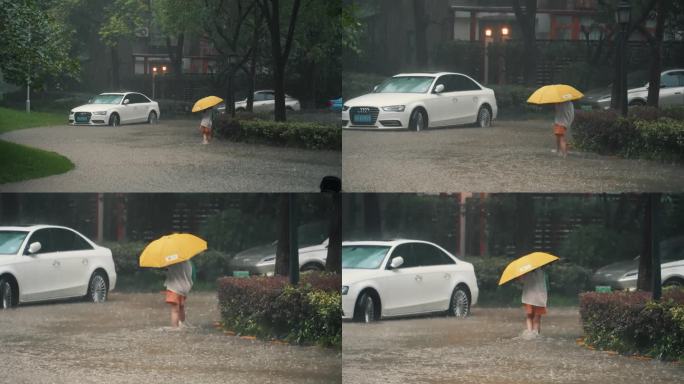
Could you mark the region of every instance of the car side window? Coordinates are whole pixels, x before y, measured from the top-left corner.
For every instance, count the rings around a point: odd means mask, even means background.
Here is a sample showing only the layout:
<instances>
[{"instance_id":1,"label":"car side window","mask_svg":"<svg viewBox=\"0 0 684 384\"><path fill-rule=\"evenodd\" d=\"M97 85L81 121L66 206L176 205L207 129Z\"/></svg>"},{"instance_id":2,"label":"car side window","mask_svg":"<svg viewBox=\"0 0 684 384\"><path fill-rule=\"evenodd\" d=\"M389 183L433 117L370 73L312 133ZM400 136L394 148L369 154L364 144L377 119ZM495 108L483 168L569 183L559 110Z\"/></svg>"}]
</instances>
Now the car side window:
<instances>
[{"instance_id":1,"label":"car side window","mask_svg":"<svg viewBox=\"0 0 684 384\"><path fill-rule=\"evenodd\" d=\"M55 241L56 246L58 251L71 251L92 249L92 246L77 234L69 230L58 228L54 228L52 237Z\"/></svg>"},{"instance_id":2,"label":"car side window","mask_svg":"<svg viewBox=\"0 0 684 384\"><path fill-rule=\"evenodd\" d=\"M28 250L31 244L37 242L41 243L41 249L36 253L38 254L54 252L56 251L53 240L51 242L51 234L49 229L45 228L46 229L40 229L34 232L31 236L26 246L25 254L29 254Z\"/></svg>"},{"instance_id":3,"label":"car side window","mask_svg":"<svg viewBox=\"0 0 684 384\"><path fill-rule=\"evenodd\" d=\"M263 92L259 92L254 94L254 101L264 101L265 99L265 94Z\"/></svg>"},{"instance_id":4,"label":"car side window","mask_svg":"<svg viewBox=\"0 0 684 384\"><path fill-rule=\"evenodd\" d=\"M455 84L455 91L462 91L481 90L481 88L474 82L468 78L464 76L460 75L453 75L455 79L454 78Z\"/></svg>"},{"instance_id":5,"label":"car side window","mask_svg":"<svg viewBox=\"0 0 684 384\"><path fill-rule=\"evenodd\" d=\"M146 103L147 102L141 95L137 94L130 94L129 96L130 102L131 104L135 104Z\"/></svg>"},{"instance_id":6,"label":"car side window","mask_svg":"<svg viewBox=\"0 0 684 384\"><path fill-rule=\"evenodd\" d=\"M398 268L400 269L414 267L416 266L414 254L412 244L401 244L395 248L388 262L388 266L390 265L393 258L400 256L404 259L404 263Z\"/></svg>"},{"instance_id":7,"label":"car side window","mask_svg":"<svg viewBox=\"0 0 684 384\"><path fill-rule=\"evenodd\" d=\"M264 92L265 100L271 101L269 100L273 100L275 99L274 94L275 93L269 92L265 93Z\"/></svg>"},{"instance_id":8,"label":"car side window","mask_svg":"<svg viewBox=\"0 0 684 384\"><path fill-rule=\"evenodd\" d=\"M661 76L661 87L677 87L680 85L679 82L679 76L675 73L670 72L672 73L668 73Z\"/></svg>"},{"instance_id":9,"label":"car side window","mask_svg":"<svg viewBox=\"0 0 684 384\"><path fill-rule=\"evenodd\" d=\"M152 101L147 98L147 97L141 94L135 94L136 98L137 98L139 103L148 103Z\"/></svg>"}]
</instances>

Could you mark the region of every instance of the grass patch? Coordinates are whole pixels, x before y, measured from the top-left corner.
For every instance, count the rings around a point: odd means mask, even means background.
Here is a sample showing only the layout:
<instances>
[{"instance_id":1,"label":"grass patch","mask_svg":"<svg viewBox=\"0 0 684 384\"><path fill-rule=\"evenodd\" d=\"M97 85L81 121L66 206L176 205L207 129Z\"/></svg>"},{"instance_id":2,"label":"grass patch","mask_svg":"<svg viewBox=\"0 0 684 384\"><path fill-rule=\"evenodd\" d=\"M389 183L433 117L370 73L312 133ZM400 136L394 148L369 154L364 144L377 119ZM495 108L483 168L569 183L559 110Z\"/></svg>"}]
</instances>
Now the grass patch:
<instances>
[{"instance_id":1,"label":"grass patch","mask_svg":"<svg viewBox=\"0 0 684 384\"><path fill-rule=\"evenodd\" d=\"M0 134L14 130L35 127L58 125L65 125L67 119L65 113L39 112L32 112L28 114L24 111L0 107Z\"/></svg>"},{"instance_id":2,"label":"grass patch","mask_svg":"<svg viewBox=\"0 0 684 384\"><path fill-rule=\"evenodd\" d=\"M0 184L42 177L51 175L64 173L74 168L74 164L67 158L56 153L42 150L0 140L0 164L4 164L0 169Z\"/></svg>"}]
</instances>

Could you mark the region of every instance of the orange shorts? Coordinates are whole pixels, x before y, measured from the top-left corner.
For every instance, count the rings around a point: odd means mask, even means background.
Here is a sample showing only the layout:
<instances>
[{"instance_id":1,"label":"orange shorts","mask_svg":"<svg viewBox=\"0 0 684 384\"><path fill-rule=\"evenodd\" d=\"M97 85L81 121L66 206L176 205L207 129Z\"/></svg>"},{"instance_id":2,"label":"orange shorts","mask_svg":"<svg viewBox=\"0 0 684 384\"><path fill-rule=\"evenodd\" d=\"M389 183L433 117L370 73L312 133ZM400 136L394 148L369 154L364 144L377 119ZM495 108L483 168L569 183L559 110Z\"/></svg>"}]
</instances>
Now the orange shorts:
<instances>
[{"instance_id":1,"label":"orange shorts","mask_svg":"<svg viewBox=\"0 0 684 384\"><path fill-rule=\"evenodd\" d=\"M171 304L182 306L184 306L185 305L186 297L175 292L166 289L165 294L165 302Z\"/></svg>"},{"instance_id":2,"label":"orange shorts","mask_svg":"<svg viewBox=\"0 0 684 384\"><path fill-rule=\"evenodd\" d=\"M200 126L200 130L202 134L206 134L208 135L212 133L212 129L208 127L204 126Z\"/></svg>"},{"instance_id":3,"label":"orange shorts","mask_svg":"<svg viewBox=\"0 0 684 384\"><path fill-rule=\"evenodd\" d=\"M546 307L535 306L533 305L527 304L523 304L527 315L537 315L541 316L546 314Z\"/></svg>"},{"instance_id":4,"label":"orange shorts","mask_svg":"<svg viewBox=\"0 0 684 384\"><path fill-rule=\"evenodd\" d=\"M558 124L554 124L553 128L554 132L555 135L559 136L563 136L566 134L567 128L564 126Z\"/></svg>"}]
</instances>

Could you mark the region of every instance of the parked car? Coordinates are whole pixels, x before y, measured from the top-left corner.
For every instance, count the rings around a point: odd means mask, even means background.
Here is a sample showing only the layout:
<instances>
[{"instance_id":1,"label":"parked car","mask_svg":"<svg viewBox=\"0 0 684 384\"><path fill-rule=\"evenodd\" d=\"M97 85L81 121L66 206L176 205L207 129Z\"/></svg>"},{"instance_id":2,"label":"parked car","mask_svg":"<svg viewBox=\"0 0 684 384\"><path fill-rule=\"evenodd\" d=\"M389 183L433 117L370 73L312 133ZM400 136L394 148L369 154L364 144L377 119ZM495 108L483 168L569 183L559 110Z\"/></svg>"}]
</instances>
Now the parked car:
<instances>
[{"instance_id":1,"label":"parked car","mask_svg":"<svg viewBox=\"0 0 684 384\"><path fill-rule=\"evenodd\" d=\"M298 228L299 258L300 271L324 271L327 258L328 241L325 223L319 222L304 224ZM236 254L229 260L228 266L231 271L247 271L251 275L273 275L275 270L275 264L277 245L277 240L270 243L247 249Z\"/></svg>"},{"instance_id":2,"label":"parked car","mask_svg":"<svg viewBox=\"0 0 684 384\"><path fill-rule=\"evenodd\" d=\"M103 93L91 99L88 104L71 109L68 120L71 125L104 125L117 126L121 124L146 122L152 124L156 123L160 115L159 107L157 102L140 93L134 92L120 92L116 93Z\"/></svg>"},{"instance_id":3,"label":"parked car","mask_svg":"<svg viewBox=\"0 0 684 384\"><path fill-rule=\"evenodd\" d=\"M343 128L409 129L419 131L429 128L476 123L479 127L488 127L497 115L497 105L494 91L481 85L476 81L464 74L444 72L438 73L416 73L396 75L375 87L373 92L344 102L342 114Z\"/></svg>"},{"instance_id":4,"label":"parked car","mask_svg":"<svg viewBox=\"0 0 684 384\"><path fill-rule=\"evenodd\" d=\"M84 297L93 302L105 302L109 292L114 289L117 277L111 251L106 248L97 245L75 230L66 227L46 225L0 227L0 309L6 309L22 303L79 297Z\"/></svg>"},{"instance_id":5,"label":"parked car","mask_svg":"<svg viewBox=\"0 0 684 384\"><path fill-rule=\"evenodd\" d=\"M673 69L661 72L661 79L659 99L659 107L684 106L684 69ZM645 71L637 71L629 74L627 81L628 92L627 97L629 106L641 106L646 105L648 96L648 73ZM612 85L610 85L604 88L600 88L591 90L586 93L584 98L579 101L581 107L585 106L585 109L610 109Z\"/></svg>"},{"instance_id":6,"label":"parked car","mask_svg":"<svg viewBox=\"0 0 684 384\"><path fill-rule=\"evenodd\" d=\"M261 90L254 92L253 107L253 113L268 112L273 112L275 109L275 92L272 90ZM286 94L285 97L286 110L301 111L300 101ZM236 112L245 112L247 109L247 99L245 99L234 103ZM216 108L221 113L225 113L226 111L225 103L221 103Z\"/></svg>"},{"instance_id":7,"label":"parked car","mask_svg":"<svg viewBox=\"0 0 684 384\"><path fill-rule=\"evenodd\" d=\"M473 265L457 258L436 244L418 240L395 240L391 241L372 241L344 242L342 246L342 299L343 319L351 319L368 323L382 318L438 312L447 312L450 316L463 317L469 315L471 306L477 304L478 294L478 287Z\"/></svg>"},{"instance_id":8,"label":"parked car","mask_svg":"<svg viewBox=\"0 0 684 384\"><path fill-rule=\"evenodd\" d=\"M592 276L592 283L596 286L609 286L613 289L618 290L632 290L636 289L638 273L639 256L631 260L613 263L598 269ZM684 286L684 236L681 236L663 241L660 245L661 267L661 281L663 286Z\"/></svg>"}]
</instances>

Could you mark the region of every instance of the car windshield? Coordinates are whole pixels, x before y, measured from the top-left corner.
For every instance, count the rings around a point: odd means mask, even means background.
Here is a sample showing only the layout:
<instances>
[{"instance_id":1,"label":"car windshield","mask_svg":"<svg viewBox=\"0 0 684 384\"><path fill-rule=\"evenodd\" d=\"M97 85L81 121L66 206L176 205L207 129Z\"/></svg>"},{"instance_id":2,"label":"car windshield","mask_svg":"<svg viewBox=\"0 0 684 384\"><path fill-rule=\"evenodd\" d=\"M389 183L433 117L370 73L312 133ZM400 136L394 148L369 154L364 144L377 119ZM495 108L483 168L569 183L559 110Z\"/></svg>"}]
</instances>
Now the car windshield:
<instances>
[{"instance_id":1,"label":"car windshield","mask_svg":"<svg viewBox=\"0 0 684 384\"><path fill-rule=\"evenodd\" d=\"M28 233L24 231L0 231L0 254L16 254L21 246L24 240Z\"/></svg>"},{"instance_id":2,"label":"car windshield","mask_svg":"<svg viewBox=\"0 0 684 384\"><path fill-rule=\"evenodd\" d=\"M124 95L112 94L102 94L97 96L96 96L91 100L90 104L118 104L120 103L123 96Z\"/></svg>"},{"instance_id":3,"label":"car windshield","mask_svg":"<svg viewBox=\"0 0 684 384\"><path fill-rule=\"evenodd\" d=\"M427 76L403 76L399 77L394 77L387 80L381 84L375 89L374 93L426 93L433 81L435 77Z\"/></svg>"},{"instance_id":4,"label":"car windshield","mask_svg":"<svg viewBox=\"0 0 684 384\"><path fill-rule=\"evenodd\" d=\"M389 249L389 246L377 246L360 245L356 246L344 246L342 249L342 268L347 269L375 269L379 268Z\"/></svg>"}]
</instances>

